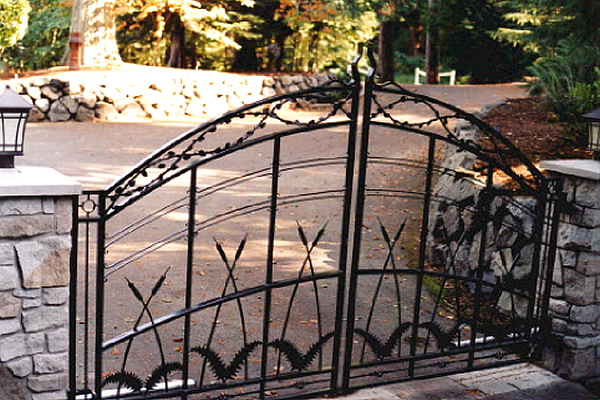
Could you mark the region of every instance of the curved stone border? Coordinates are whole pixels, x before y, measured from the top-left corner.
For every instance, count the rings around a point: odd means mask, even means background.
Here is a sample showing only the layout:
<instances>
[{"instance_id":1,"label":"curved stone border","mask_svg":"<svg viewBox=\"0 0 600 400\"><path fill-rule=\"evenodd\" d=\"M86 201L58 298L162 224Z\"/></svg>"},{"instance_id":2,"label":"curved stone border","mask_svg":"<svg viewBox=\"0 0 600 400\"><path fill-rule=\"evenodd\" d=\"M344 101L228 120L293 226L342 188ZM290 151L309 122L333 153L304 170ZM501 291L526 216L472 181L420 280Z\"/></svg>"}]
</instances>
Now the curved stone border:
<instances>
[{"instance_id":1,"label":"curved stone border","mask_svg":"<svg viewBox=\"0 0 600 400\"><path fill-rule=\"evenodd\" d=\"M105 121L124 119L160 119L185 116L198 117L214 116L267 97L315 87L324 83L331 78L327 74L282 76L250 76L198 71L193 71L186 75L182 74L157 81L155 77L134 77L131 82L115 81L114 75L104 75L100 72L83 78L65 78L39 77L13 80L5 84L35 105L30 114L30 121L44 121L57 122L73 120L80 121L90 121L94 119ZM122 77L131 77L126 72Z\"/></svg>"}]
</instances>

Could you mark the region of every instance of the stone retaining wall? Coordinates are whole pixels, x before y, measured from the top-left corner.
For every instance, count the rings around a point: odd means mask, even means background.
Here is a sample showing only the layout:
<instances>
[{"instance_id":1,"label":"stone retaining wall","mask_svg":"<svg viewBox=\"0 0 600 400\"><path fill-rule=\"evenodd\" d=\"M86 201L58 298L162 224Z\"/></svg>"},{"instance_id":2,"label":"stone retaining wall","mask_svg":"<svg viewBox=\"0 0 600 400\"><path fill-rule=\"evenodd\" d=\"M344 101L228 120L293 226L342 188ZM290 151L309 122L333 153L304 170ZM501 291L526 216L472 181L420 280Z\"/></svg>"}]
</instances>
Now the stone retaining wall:
<instances>
[{"instance_id":1,"label":"stone retaining wall","mask_svg":"<svg viewBox=\"0 0 600 400\"><path fill-rule=\"evenodd\" d=\"M546 368L570 380L592 382L600 380L600 164L590 161L597 177L579 177L571 173L552 172L555 177L561 178L569 212L562 214L558 227L557 256L554 269L549 312L552 319L552 337L546 348L543 363ZM510 269L514 278L524 277L530 272L533 252L530 241L521 232L530 232L535 219L532 211L535 204L533 198L514 197L510 199L496 197L486 204L479 192L486 180L473 172L475 156L467 152L448 151L442 164L443 170L434 189L434 198L439 200L439 208L432 207L429 256L432 262L456 268L456 273L464 277L470 276L478 265L482 227L473 227L474 215L485 206L495 222L485 227L488 245L483 255L484 261L490 267L484 273L484 279L492 284L501 279ZM476 140L476 128L465 122L458 124L455 134L466 140ZM516 313L525 317L525 303L515 301ZM509 311L512 305L508 298L500 297L499 306Z\"/></svg>"},{"instance_id":2,"label":"stone retaining wall","mask_svg":"<svg viewBox=\"0 0 600 400\"><path fill-rule=\"evenodd\" d=\"M122 74L119 82L117 74L105 74L98 72L85 78L56 78L46 77L30 78L10 81L7 85L35 105L30 115L30 121L46 121L56 122L72 120L81 121L99 120L138 119L150 118L155 119L183 116L199 117L216 116L235 108L254 102L263 98L318 86L330 79L326 74L283 76L248 76L198 71L192 71L188 74L169 76L166 72L162 78L138 76L131 78L132 74ZM123 77L129 77L132 81L122 82Z\"/></svg>"}]
</instances>

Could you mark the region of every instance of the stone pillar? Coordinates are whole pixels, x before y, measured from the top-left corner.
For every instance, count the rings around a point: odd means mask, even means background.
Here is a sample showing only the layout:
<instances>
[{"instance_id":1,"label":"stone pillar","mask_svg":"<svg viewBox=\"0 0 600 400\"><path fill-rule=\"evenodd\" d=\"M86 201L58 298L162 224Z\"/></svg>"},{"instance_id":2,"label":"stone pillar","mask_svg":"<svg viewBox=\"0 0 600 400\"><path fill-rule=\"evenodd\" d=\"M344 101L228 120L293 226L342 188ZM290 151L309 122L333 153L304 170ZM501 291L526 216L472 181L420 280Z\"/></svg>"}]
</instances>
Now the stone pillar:
<instances>
[{"instance_id":1,"label":"stone pillar","mask_svg":"<svg viewBox=\"0 0 600 400\"><path fill-rule=\"evenodd\" d=\"M553 319L553 336L555 340L549 346L547 365L550 369L571 380L592 381L600 378L600 162L588 160L543 161L541 166L555 175L563 178L563 189L567 196L566 200L573 208L570 213L562 216L559 227L557 261L555 267L550 308L550 314Z\"/></svg>"},{"instance_id":2,"label":"stone pillar","mask_svg":"<svg viewBox=\"0 0 600 400\"><path fill-rule=\"evenodd\" d=\"M72 197L80 192L79 184L51 169L43 167L19 167L12 169L0 169L0 398L15 400L42 400L65 399L68 382L68 361L69 269L71 248L72 214Z\"/></svg>"}]
</instances>

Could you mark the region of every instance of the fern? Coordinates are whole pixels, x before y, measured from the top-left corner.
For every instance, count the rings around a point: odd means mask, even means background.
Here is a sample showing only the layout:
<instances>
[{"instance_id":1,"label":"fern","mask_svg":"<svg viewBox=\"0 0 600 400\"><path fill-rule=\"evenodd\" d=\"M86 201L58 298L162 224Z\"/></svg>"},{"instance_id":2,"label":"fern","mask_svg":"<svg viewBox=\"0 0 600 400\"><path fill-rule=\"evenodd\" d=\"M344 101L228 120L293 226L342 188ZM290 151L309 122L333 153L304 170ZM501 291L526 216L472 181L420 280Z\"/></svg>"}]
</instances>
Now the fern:
<instances>
[{"instance_id":1,"label":"fern","mask_svg":"<svg viewBox=\"0 0 600 400\"><path fill-rule=\"evenodd\" d=\"M207 360L210 368L213 372L215 376L223 382L225 382L235 377L241 368L247 360L247 358L250 354L262 342L256 341L248 343L234 355L231 364L226 365L222 358L213 350L207 346L200 346L192 348L191 351L199 354Z\"/></svg>"},{"instance_id":2,"label":"fern","mask_svg":"<svg viewBox=\"0 0 600 400\"><path fill-rule=\"evenodd\" d=\"M102 387L111 384L117 384L121 387L129 388L135 392L140 392L144 385L142 380L136 375L130 372L124 371L120 372L116 372L108 374L104 379L102 383Z\"/></svg>"},{"instance_id":3,"label":"fern","mask_svg":"<svg viewBox=\"0 0 600 400\"><path fill-rule=\"evenodd\" d=\"M145 385L146 389L150 390L156 386L161 380L166 380L169 373L176 371L183 371L183 365L178 362L172 362L163 364L153 370L151 374L148 378Z\"/></svg>"},{"instance_id":4,"label":"fern","mask_svg":"<svg viewBox=\"0 0 600 400\"><path fill-rule=\"evenodd\" d=\"M317 355L322 349L322 348L326 343L334 334L334 332L330 332L322 337L309 348L308 352L304 354L292 343L288 340L284 339L277 339L268 344L283 353L286 358L289 362L293 370L302 371L307 369L312 363Z\"/></svg>"},{"instance_id":5,"label":"fern","mask_svg":"<svg viewBox=\"0 0 600 400\"><path fill-rule=\"evenodd\" d=\"M403 334L409 329L412 324L408 322L402 324L397 328L394 331L388 338L385 343L375 335L360 328L355 329L355 332L360 335L364 339L375 356L380 360L384 359L391 356L394 349L398 344Z\"/></svg>"},{"instance_id":6,"label":"fern","mask_svg":"<svg viewBox=\"0 0 600 400\"><path fill-rule=\"evenodd\" d=\"M454 340L457 335L461 325L457 323L453 328L448 331L444 330L441 325L435 322L426 322L418 325L426 329L433 335L437 342L438 349L442 350L449 349L456 347Z\"/></svg>"}]
</instances>

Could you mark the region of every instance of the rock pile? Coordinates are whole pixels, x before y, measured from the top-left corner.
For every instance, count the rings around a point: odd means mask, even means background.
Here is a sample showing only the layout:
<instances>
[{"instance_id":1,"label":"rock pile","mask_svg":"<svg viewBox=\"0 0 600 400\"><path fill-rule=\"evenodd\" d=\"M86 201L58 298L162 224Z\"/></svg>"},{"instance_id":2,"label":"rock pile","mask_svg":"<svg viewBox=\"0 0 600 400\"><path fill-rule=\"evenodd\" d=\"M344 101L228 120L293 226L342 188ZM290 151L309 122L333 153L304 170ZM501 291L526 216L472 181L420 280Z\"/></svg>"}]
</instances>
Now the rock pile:
<instances>
[{"instance_id":1,"label":"rock pile","mask_svg":"<svg viewBox=\"0 0 600 400\"><path fill-rule=\"evenodd\" d=\"M244 76L221 73L192 71L187 75L179 75L158 80L148 77L137 77L128 82L116 81L114 76L97 74L86 78L63 78L42 77L9 81L8 86L35 105L30 114L30 121L46 121L56 122L72 120L81 121L89 121L95 119L107 121L122 119L158 119L181 116L203 117L220 115L225 112L270 96L283 94L318 86L328 81L330 77L326 74L285 76Z\"/></svg>"},{"instance_id":2,"label":"rock pile","mask_svg":"<svg viewBox=\"0 0 600 400\"><path fill-rule=\"evenodd\" d=\"M442 165L443 171L434 190L434 195L439 201L437 209L432 210L430 261L463 278L476 278L476 273L482 273L483 279L490 285L483 288L484 292L490 293L495 285L502 282L508 290L502 293L499 299L498 306L506 312L516 312L521 318L526 316L528 302L515 293L514 288L510 288L510 282L517 284L526 280L531 272L534 250L532 235L537 200L528 197L487 195L484 191L486 176L479 176L472 170L476 160L474 153L449 151ZM455 134L466 140L476 140L477 129L466 121L458 124ZM482 254L481 245L485 247Z\"/></svg>"}]
</instances>

